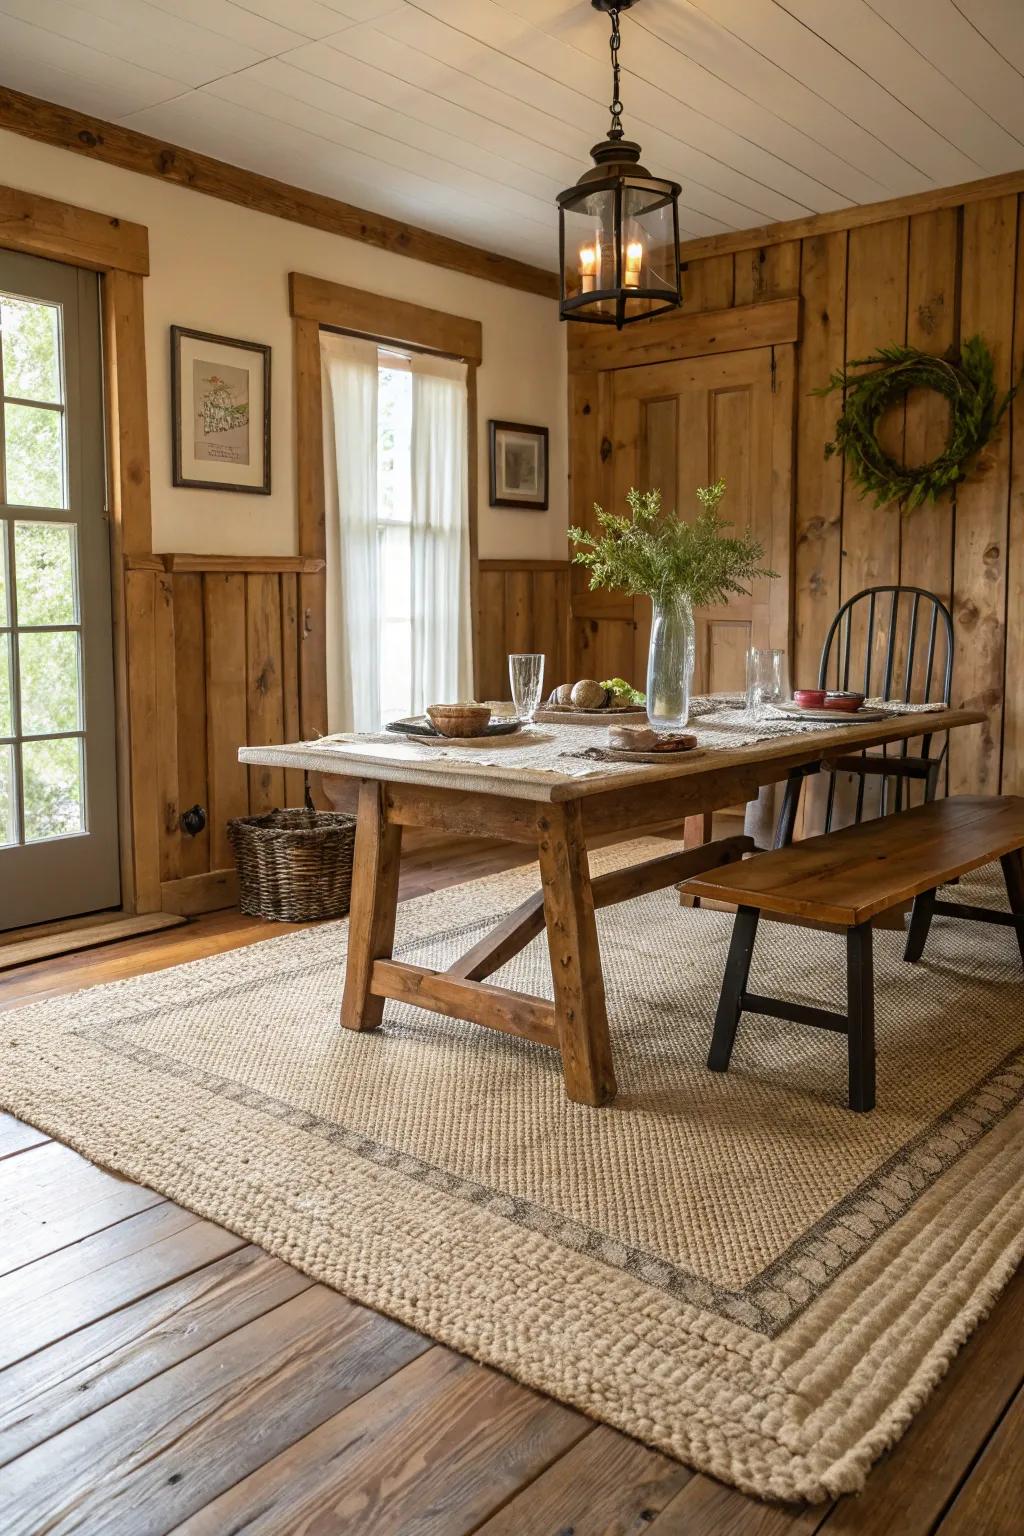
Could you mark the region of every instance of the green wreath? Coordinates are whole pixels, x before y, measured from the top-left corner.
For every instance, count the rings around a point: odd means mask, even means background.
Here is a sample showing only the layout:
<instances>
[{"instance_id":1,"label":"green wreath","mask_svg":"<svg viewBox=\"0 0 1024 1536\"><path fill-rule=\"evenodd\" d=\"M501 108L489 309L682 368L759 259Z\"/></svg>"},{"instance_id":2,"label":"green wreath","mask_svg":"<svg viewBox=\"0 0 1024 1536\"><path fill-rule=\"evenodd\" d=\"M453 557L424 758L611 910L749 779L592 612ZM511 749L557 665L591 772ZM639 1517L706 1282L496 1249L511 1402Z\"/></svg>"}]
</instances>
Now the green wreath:
<instances>
[{"instance_id":1,"label":"green wreath","mask_svg":"<svg viewBox=\"0 0 1024 1536\"><path fill-rule=\"evenodd\" d=\"M852 476L863 491L874 495L876 507L893 500L909 510L940 495L966 478L971 461L992 436L1015 393L1015 385L998 404L994 360L982 337L975 335L963 344L959 357L953 350L940 358L900 344L884 347L868 358L849 362L846 371L834 371L827 384L812 392L820 397L842 388L845 402L831 441L825 446L825 457L843 453ZM943 452L927 463L914 467L899 463L881 448L875 430L882 413L916 387L935 389L951 402L950 434ZM871 372L849 372L877 364Z\"/></svg>"}]
</instances>

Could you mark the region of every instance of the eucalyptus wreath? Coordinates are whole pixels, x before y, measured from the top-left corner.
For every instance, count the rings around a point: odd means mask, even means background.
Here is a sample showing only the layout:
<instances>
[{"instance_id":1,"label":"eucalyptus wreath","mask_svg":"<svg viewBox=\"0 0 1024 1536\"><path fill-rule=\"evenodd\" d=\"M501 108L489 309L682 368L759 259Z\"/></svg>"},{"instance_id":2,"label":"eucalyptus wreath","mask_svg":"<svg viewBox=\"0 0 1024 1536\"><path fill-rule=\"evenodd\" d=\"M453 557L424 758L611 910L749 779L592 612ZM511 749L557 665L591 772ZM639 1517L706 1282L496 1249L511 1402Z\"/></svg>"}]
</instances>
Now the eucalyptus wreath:
<instances>
[{"instance_id":1,"label":"eucalyptus wreath","mask_svg":"<svg viewBox=\"0 0 1024 1536\"><path fill-rule=\"evenodd\" d=\"M892 500L909 509L938 496L966 478L972 459L990 439L1014 395L1016 385L998 402L994 358L983 339L976 334L964 343L960 351L937 357L903 345L884 346L870 357L849 362L846 370L833 372L828 383L812 392L821 397L841 388L845 400L831 441L825 447L825 457L843 453L853 478L863 491L874 495L876 507ZM882 449L875 431L881 415L914 388L935 389L949 401L951 413L949 437L943 451L929 462L914 466L899 463ZM874 366L870 372L851 372Z\"/></svg>"}]
</instances>

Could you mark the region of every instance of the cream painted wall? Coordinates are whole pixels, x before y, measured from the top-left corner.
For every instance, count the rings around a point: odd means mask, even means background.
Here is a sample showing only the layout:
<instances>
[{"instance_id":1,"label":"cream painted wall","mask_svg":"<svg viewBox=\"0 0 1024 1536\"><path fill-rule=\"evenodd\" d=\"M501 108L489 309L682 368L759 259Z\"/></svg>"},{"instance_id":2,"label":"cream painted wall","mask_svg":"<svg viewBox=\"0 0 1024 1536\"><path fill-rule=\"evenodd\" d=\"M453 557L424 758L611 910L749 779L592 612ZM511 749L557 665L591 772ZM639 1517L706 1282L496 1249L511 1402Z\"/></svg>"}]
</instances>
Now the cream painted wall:
<instances>
[{"instance_id":1,"label":"cream painted wall","mask_svg":"<svg viewBox=\"0 0 1024 1536\"><path fill-rule=\"evenodd\" d=\"M567 513L566 349L554 302L431 266L95 162L63 150L0 131L0 183L141 223L149 228L151 275L144 281L151 449L154 549L162 552L288 554L296 552L291 324L288 313L287 273L292 269L477 319L482 323L484 359L478 373L479 447L479 553L482 558L565 558ZM272 493L270 497L183 489L171 486L169 334L171 323L267 343L272 347ZM545 425L550 429L551 506L546 515L488 507L487 422L491 417Z\"/></svg>"}]
</instances>

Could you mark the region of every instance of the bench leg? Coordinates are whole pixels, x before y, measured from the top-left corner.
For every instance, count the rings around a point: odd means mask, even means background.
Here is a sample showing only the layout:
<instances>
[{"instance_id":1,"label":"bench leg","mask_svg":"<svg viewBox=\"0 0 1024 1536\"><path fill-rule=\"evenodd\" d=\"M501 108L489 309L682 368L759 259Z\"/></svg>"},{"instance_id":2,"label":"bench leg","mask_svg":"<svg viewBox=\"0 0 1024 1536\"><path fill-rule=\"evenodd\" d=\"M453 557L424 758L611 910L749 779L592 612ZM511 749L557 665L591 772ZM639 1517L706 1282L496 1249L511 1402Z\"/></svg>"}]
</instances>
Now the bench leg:
<instances>
[{"instance_id":1,"label":"bench leg","mask_svg":"<svg viewBox=\"0 0 1024 1536\"><path fill-rule=\"evenodd\" d=\"M1000 861L1005 881L1009 904L1012 912L1017 915L1024 915L1024 851L1018 849L1003 856ZM1024 929L1017 924L1016 932L1022 960L1024 963Z\"/></svg>"},{"instance_id":2,"label":"bench leg","mask_svg":"<svg viewBox=\"0 0 1024 1536\"><path fill-rule=\"evenodd\" d=\"M742 1010L742 999L747 986L760 913L758 909L741 906L736 916L707 1064L709 1070L723 1072L728 1069L737 1029Z\"/></svg>"},{"instance_id":3,"label":"bench leg","mask_svg":"<svg viewBox=\"0 0 1024 1536\"><path fill-rule=\"evenodd\" d=\"M929 933L936 902L936 889L933 888L918 895L914 900L903 959L908 962L918 962L922 957Z\"/></svg>"},{"instance_id":4,"label":"bench leg","mask_svg":"<svg viewBox=\"0 0 1024 1536\"><path fill-rule=\"evenodd\" d=\"M847 936L848 1016L848 1063L849 1107L860 1112L872 1110L875 1104L874 978L873 973L872 928L870 922L849 929Z\"/></svg>"}]
</instances>

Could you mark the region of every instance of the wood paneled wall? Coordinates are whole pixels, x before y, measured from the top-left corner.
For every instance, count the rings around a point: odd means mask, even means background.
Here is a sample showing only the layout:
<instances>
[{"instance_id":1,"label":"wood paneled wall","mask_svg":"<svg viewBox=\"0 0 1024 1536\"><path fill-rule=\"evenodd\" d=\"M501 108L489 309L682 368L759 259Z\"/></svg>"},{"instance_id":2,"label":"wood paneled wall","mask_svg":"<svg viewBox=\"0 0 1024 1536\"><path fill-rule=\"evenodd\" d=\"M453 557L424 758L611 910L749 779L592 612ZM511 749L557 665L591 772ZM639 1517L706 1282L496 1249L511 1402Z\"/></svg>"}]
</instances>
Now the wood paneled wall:
<instances>
[{"instance_id":1,"label":"wood paneled wall","mask_svg":"<svg viewBox=\"0 0 1024 1536\"><path fill-rule=\"evenodd\" d=\"M894 203L892 218L844 229L832 228L780 243L691 260L684 277L686 311L713 311L796 294L803 300L797 377L793 589L793 682L815 678L825 631L840 602L864 586L898 582L926 587L951 602L955 625L954 703L987 710L988 724L956 733L950 745L949 791L1024 793L1024 397L954 497L906 513L862 499L838 460L823 457L838 412L837 398L812 395L832 370L887 343L906 341L936 353L977 331L994 352L1000 390L1024 371L1024 212L1020 196L1010 193L904 215ZM947 409L937 395L917 392L881 425L891 450L919 461L933 455L945 440ZM578 522L591 487L574 485L572 516ZM580 441L590 424L577 417L570 402L571 432ZM636 345L644 326L623 333L623 344Z\"/></svg>"},{"instance_id":2,"label":"wood paneled wall","mask_svg":"<svg viewBox=\"0 0 1024 1536\"><path fill-rule=\"evenodd\" d=\"M510 698L507 657L510 653L539 651L545 654L545 693L570 678L569 631L569 563L552 561L480 560L478 568L476 642L476 695L483 700Z\"/></svg>"},{"instance_id":3,"label":"wood paneled wall","mask_svg":"<svg viewBox=\"0 0 1024 1536\"><path fill-rule=\"evenodd\" d=\"M304 802L303 774L238 763L238 743L270 744L299 738L300 726L298 582L322 563L304 559L256 560L171 555L140 557L126 573L132 672L154 678L152 704L139 700L131 719L133 743L152 788L150 799L156 810L156 864L162 910L188 914L233 903L237 890L233 857L227 837L228 819ZM181 815L196 804L207 810L207 825L193 837L181 827Z\"/></svg>"}]
</instances>

